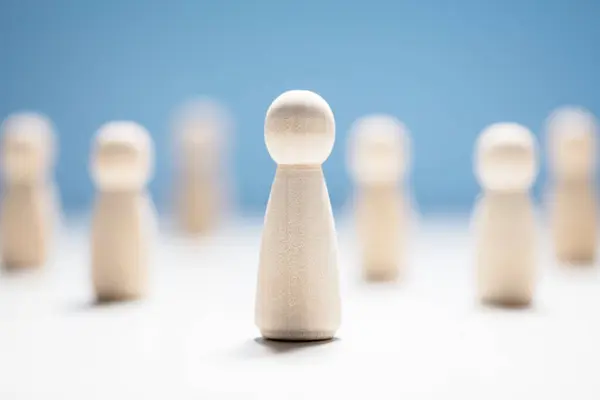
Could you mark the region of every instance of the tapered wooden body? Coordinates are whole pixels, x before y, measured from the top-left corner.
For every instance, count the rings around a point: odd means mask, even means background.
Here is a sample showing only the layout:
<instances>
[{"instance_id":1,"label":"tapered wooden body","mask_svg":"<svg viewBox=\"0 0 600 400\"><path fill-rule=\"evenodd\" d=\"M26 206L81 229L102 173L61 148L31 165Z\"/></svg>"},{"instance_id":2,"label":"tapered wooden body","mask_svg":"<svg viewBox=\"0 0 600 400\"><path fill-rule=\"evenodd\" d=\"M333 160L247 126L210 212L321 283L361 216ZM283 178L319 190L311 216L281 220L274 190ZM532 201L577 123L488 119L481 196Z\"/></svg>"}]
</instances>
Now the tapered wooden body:
<instances>
[{"instance_id":1,"label":"tapered wooden body","mask_svg":"<svg viewBox=\"0 0 600 400\"><path fill-rule=\"evenodd\" d=\"M340 325L340 302L337 241L329 197L321 166L287 166L279 165L277 169L266 211L260 252L255 321L263 336L270 339L291 340L318 340L332 338Z\"/></svg>"},{"instance_id":2,"label":"tapered wooden body","mask_svg":"<svg viewBox=\"0 0 600 400\"><path fill-rule=\"evenodd\" d=\"M586 181L574 183L560 182L553 187L550 205L552 238L557 257L559 261L570 264L593 264L596 258L598 241L597 198L594 188L591 183Z\"/></svg>"},{"instance_id":3,"label":"tapered wooden body","mask_svg":"<svg viewBox=\"0 0 600 400\"><path fill-rule=\"evenodd\" d=\"M533 205L528 193L497 193L489 191L480 199L476 209L475 219L477 259L477 275L479 296L483 302L510 306L525 306L531 303L536 281L536 244L535 221Z\"/></svg>"},{"instance_id":4,"label":"tapered wooden body","mask_svg":"<svg viewBox=\"0 0 600 400\"><path fill-rule=\"evenodd\" d=\"M196 176L192 173L183 176L179 187L178 200L178 215L179 223L185 232L196 234L203 234L211 231L219 224L222 212L221 196L219 184L214 181L213 177L205 176Z\"/></svg>"},{"instance_id":5,"label":"tapered wooden body","mask_svg":"<svg viewBox=\"0 0 600 400\"><path fill-rule=\"evenodd\" d=\"M2 136L1 150L2 154L0 158L3 181L2 202L0 209L0 247L3 264L7 269L16 269L28 267L40 267L47 261L56 223L58 210L54 194L54 184L52 180L52 171L56 154L54 146L54 129L49 118L41 114L30 112L19 112L11 115L2 122L0 129Z\"/></svg>"},{"instance_id":6,"label":"tapered wooden body","mask_svg":"<svg viewBox=\"0 0 600 400\"><path fill-rule=\"evenodd\" d=\"M47 261L55 220L55 212L52 200L52 185L36 182L29 184L13 184L6 187L1 206L1 247L3 263L6 268L15 269L29 267L40 267Z\"/></svg>"},{"instance_id":7,"label":"tapered wooden body","mask_svg":"<svg viewBox=\"0 0 600 400\"><path fill-rule=\"evenodd\" d=\"M407 222L404 197L395 184L386 183L382 184L361 185L356 197L356 206L357 230L361 247L363 274L367 280L380 281L388 281L397 279L404 272L405 262L405 229Z\"/></svg>"},{"instance_id":8,"label":"tapered wooden body","mask_svg":"<svg viewBox=\"0 0 600 400\"><path fill-rule=\"evenodd\" d=\"M202 235L210 233L219 227L226 217L228 194L223 190L227 185L226 169L229 146L229 136L233 128L233 121L224 105L208 97L203 96L187 99L175 112L173 122L173 131L176 142L177 180L178 185L175 192L176 219L179 227L183 233L191 235Z\"/></svg>"},{"instance_id":9,"label":"tapered wooden body","mask_svg":"<svg viewBox=\"0 0 600 400\"><path fill-rule=\"evenodd\" d=\"M148 285L149 253L152 246L156 228L154 209L149 196L146 192L130 191L121 191L117 192L99 192L93 216L91 252L93 284L98 301L113 301L135 299L145 295Z\"/></svg>"}]
</instances>

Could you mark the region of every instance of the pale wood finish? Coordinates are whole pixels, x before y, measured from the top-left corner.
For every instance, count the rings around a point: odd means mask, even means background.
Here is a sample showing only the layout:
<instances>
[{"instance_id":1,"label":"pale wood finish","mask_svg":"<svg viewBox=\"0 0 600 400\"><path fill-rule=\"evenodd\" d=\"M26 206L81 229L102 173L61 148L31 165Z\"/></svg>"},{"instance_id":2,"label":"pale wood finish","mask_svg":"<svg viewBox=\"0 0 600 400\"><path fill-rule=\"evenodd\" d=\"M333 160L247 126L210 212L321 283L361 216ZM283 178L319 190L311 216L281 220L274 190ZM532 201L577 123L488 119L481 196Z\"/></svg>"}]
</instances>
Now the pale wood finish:
<instances>
[{"instance_id":1,"label":"pale wood finish","mask_svg":"<svg viewBox=\"0 0 600 400\"><path fill-rule=\"evenodd\" d=\"M597 122L589 111L573 107L563 107L552 113L547 124L549 162L550 170L549 205L551 234L555 255L560 262L569 265L593 265L597 257L598 226L597 191L595 183Z\"/></svg>"},{"instance_id":2,"label":"pale wood finish","mask_svg":"<svg viewBox=\"0 0 600 400\"><path fill-rule=\"evenodd\" d=\"M340 324L341 305L339 287L337 237L329 197L321 166L332 150L335 132L333 114L325 101L315 93L304 91L292 91L285 93L275 100L268 111L265 124L265 137L270 154L278 164L266 211L260 252L256 299L256 312L255 321L263 336L270 339L296 341L323 340L333 338Z\"/></svg>"},{"instance_id":3,"label":"pale wood finish","mask_svg":"<svg viewBox=\"0 0 600 400\"><path fill-rule=\"evenodd\" d=\"M370 281L394 281L401 277L406 271L406 239L409 214L405 204L405 195L394 185L364 185L357 191L355 207L357 230L362 253L363 276Z\"/></svg>"},{"instance_id":4,"label":"pale wood finish","mask_svg":"<svg viewBox=\"0 0 600 400\"><path fill-rule=\"evenodd\" d=\"M4 184L1 208L0 238L3 266L8 269L18 269L32 267L43 267L49 256L59 207L52 177L55 153L54 142L54 130L51 122L45 115L26 112L11 115L4 122L1 129L3 137L2 150L2 160Z\"/></svg>"},{"instance_id":5,"label":"pale wood finish","mask_svg":"<svg viewBox=\"0 0 600 400\"><path fill-rule=\"evenodd\" d=\"M145 188L151 175L153 160L152 142L147 131L136 123L124 121L108 123L99 130L92 160L92 174L98 189L98 194L93 213L91 240L92 281L98 301L120 301L140 298L146 295L148 290L150 253L156 233L156 216L151 199Z\"/></svg>"},{"instance_id":6,"label":"pale wood finish","mask_svg":"<svg viewBox=\"0 0 600 400\"><path fill-rule=\"evenodd\" d=\"M361 250L363 275L369 281L395 281L406 271L406 238L409 226L410 212L406 205L408 201L405 195L405 176L408 172L409 162L409 143L407 130L403 124L394 117L383 114L373 114L359 119L354 123L350 133L351 138L348 153L348 168L355 182L355 207L356 227Z\"/></svg>"},{"instance_id":7,"label":"pale wood finish","mask_svg":"<svg viewBox=\"0 0 600 400\"><path fill-rule=\"evenodd\" d=\"M536 143L532 134L525 128L516 124L493 124L480 135L476 152L475 172L483 189L483 194L474 211L474 218L478 293L481 302L504 306L527 306L532 303L536 286L537 262L537 241L533 203L529 192L537 173Z\"/></svg>"},{"instance_id":8,"label":"pale wood finish","mask_svg":"<svg viewBox=\"0 0 600 400\"><path fill-rule=\"evenodd\" d=\"M176 208L175 215L180 228L184 233L193 235L206 234L212 232L220 226L229 202L226 190L228 186L226 170L223 162L226 158L225 152L228 148L230 132L232 128L232 123L228 114L222 105L211 99L202 97L193 99L183 104L176 114L173 125L177 151L175 158L177 165L175 204Z\"/></svg>"}]
</instances>

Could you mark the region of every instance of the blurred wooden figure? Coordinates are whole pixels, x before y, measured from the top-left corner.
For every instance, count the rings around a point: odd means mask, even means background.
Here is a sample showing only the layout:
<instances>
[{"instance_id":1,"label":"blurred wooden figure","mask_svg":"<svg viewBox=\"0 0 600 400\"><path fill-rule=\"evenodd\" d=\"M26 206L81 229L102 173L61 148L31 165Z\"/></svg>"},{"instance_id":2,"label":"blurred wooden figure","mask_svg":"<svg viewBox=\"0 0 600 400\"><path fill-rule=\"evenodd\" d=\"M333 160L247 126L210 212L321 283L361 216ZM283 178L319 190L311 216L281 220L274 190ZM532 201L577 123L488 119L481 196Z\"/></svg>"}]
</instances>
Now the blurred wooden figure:
<instances>
[{"instance_id":1,"label":"blurred wooden figure","mask_svg":"<svg viewBox=\"0 0 600 400\"><path fill-rule=\"evenodd\" d=\"M534 208L529 191L537 176L537 146L534 137L525 127L511 123L500 123L489 126L478 138L475 161L475 174L483 190L483 194L476 208L474 215L476 242L478 288L480 299L485 303L507 306L520 307L527 306L532 302L536 281L537 245Z\"/></svg>"},{"instance_id":2,"label":"blurred wooden figure","mask_svg":"<svg viewBox=\"0 0 600 400\"><path fill-rule=\"evenodd\" d=\"M177 220L181 229L185 232L192 235L209 233L219 225L225 211L227 199L226 192L227 184L226 180L227 176L223 167L224 151L226 147L231 126L228 116L224 108L214 101L204 98L200 98L185 103L175 116L174 125L178 161L176 199L176 208Z\"/></svg>"},{"instance_id":3,"label":"blurred wooden figure","mask_svg":"<svg viewBox=\"0 0 600 400\"><path fill-rule=\"evenodd\" d=\"M406 232L410 218L404 187L404 181L408 168L408 135L405 126L394 117L385 115L371 115L358 120L351 129L351 138L349 152L349 168L357 185L355 207L358 236L362 252L362 262L364 275L367 280L378 281L394 281L404 272L406 260Z\"/></svg>"},{"instance_id":4,"label":"blurred wooden figure","mask_svg":"<svg viewBox=\"0 0 600 400\"><path fill-rule=\"evenodd\" d=\"M331 153L335 139L335 123L333 114L327 102L316 93L303 90L293 90L284 93L274 100L267 112L265 123L265 139L267 148L277 167L267 206L259 258L259 267L256 300L256 324L265 338L292 341L306 341L332 339L340 325L341 311L339 285L337 239L329 196L321 165Z\"/></svg>"},{"instance_id":5,"label":"blurred wooden figure","mask_svg":"<svg viewBox=\"0 0 600 400\"><path fill-rule=\"evenodd\" d=\"M152 141L147 131L135 122L123 121L106 123L98 132L91 160L91 173L98 190L92 224L91 249L93 286L98 301L117 301L135 299L144 296L147 290L149 270L150 252L156 231L156 217L152 201L145 188L152 175L154 154Z\"/></svg>"},{"instance_id":6,"label":"blurred wooden figure","mask_svg":"<svg viewBox=\"0 0 600 400\"><path fill-rule=\"evenodd\" d=\"M596 259L598 232L597 219L598 215L596 189L595 184L597 123L592 114L582 108L566 107L557 110L550 115L547 126L549 161L551 173L550 214L552 236L555 253L559 261L568 264L583 264L592 265Z\"/></svg>"},{"instance_id":7,"label":"blurred wooden figure","mask_svg":"<svg viewBox=\"0 0 600 400\"><path fill-rule=\"evenodd\" d=\"M17 269L29 267L40 267L48 260L57 215L59 211L54 183L51 178L55 159L55 144L54 129L50 120L42 114L24 112L11 115L4 122L1 129L3 137L2 150L3 155L2 160L4 184L3 198L1 208L1 252L4 266L9 269Z\"/></svg>"}]
</instances>

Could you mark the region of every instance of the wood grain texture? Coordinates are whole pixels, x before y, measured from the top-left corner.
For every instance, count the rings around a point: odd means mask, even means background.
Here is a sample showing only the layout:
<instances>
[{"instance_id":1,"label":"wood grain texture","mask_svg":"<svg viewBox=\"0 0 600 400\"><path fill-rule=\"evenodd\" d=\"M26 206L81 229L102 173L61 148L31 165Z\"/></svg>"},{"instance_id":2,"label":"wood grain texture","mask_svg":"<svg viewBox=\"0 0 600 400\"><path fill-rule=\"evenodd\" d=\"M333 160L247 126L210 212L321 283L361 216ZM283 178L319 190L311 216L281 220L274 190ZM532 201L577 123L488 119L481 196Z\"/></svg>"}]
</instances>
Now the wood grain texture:
<instances>
[{"instance_id":1,"label":"wood grain texture","mask_svg":"<svg viewBox=\"0 0 600 400\"><path fill-rule=\"evenodd\" d=\"M265 338L296 341L320 340L332 338L340 325L341 301L340 302L337 240L329 197L321 166L278 166L266 211L260 253L256 305L256 324Z\"/></svg>"}]
</instances>

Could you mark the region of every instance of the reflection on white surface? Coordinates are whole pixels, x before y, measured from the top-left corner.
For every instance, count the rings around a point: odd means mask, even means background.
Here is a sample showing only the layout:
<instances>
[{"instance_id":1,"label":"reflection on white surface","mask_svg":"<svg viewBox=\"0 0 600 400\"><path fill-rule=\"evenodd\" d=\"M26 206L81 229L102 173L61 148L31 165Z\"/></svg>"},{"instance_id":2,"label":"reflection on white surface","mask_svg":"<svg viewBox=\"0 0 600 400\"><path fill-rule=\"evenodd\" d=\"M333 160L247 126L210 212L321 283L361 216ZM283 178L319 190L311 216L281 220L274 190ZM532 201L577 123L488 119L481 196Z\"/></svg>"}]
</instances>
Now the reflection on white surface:
<instances>
[{"instance_id":1,"label":"reflection on white surface","mask_svg":"<svg viewBox=\"0 0 600 400\"><path fill-rule=\"evenodd\" d=\"M534 307L528 310L502 310L481 308L475 301L472 275L471 246L467 220L425 221L415 235L411 266L405 281L395 284L366 284L361 281L350 225L342 221L338 224L344 319L337 340L328 343L294 346L261 340L254 324L254 296L261 222L232 224L212 238L186 239L164 231L155 250L151 297L137 303L92 306L86 227L70 225L58 242L53 262L40 274L0 275L0 399L58 398L62 399L129 398L213 398L210 394L235 395L241 398L290 398L294 393L343 399L351 395L374 398L447 399L600 399L600 380L596 379L600 357L600 278L596 269L564 270L551 263L542 248L541 275Z\"/></svg>"}]
</instances>

